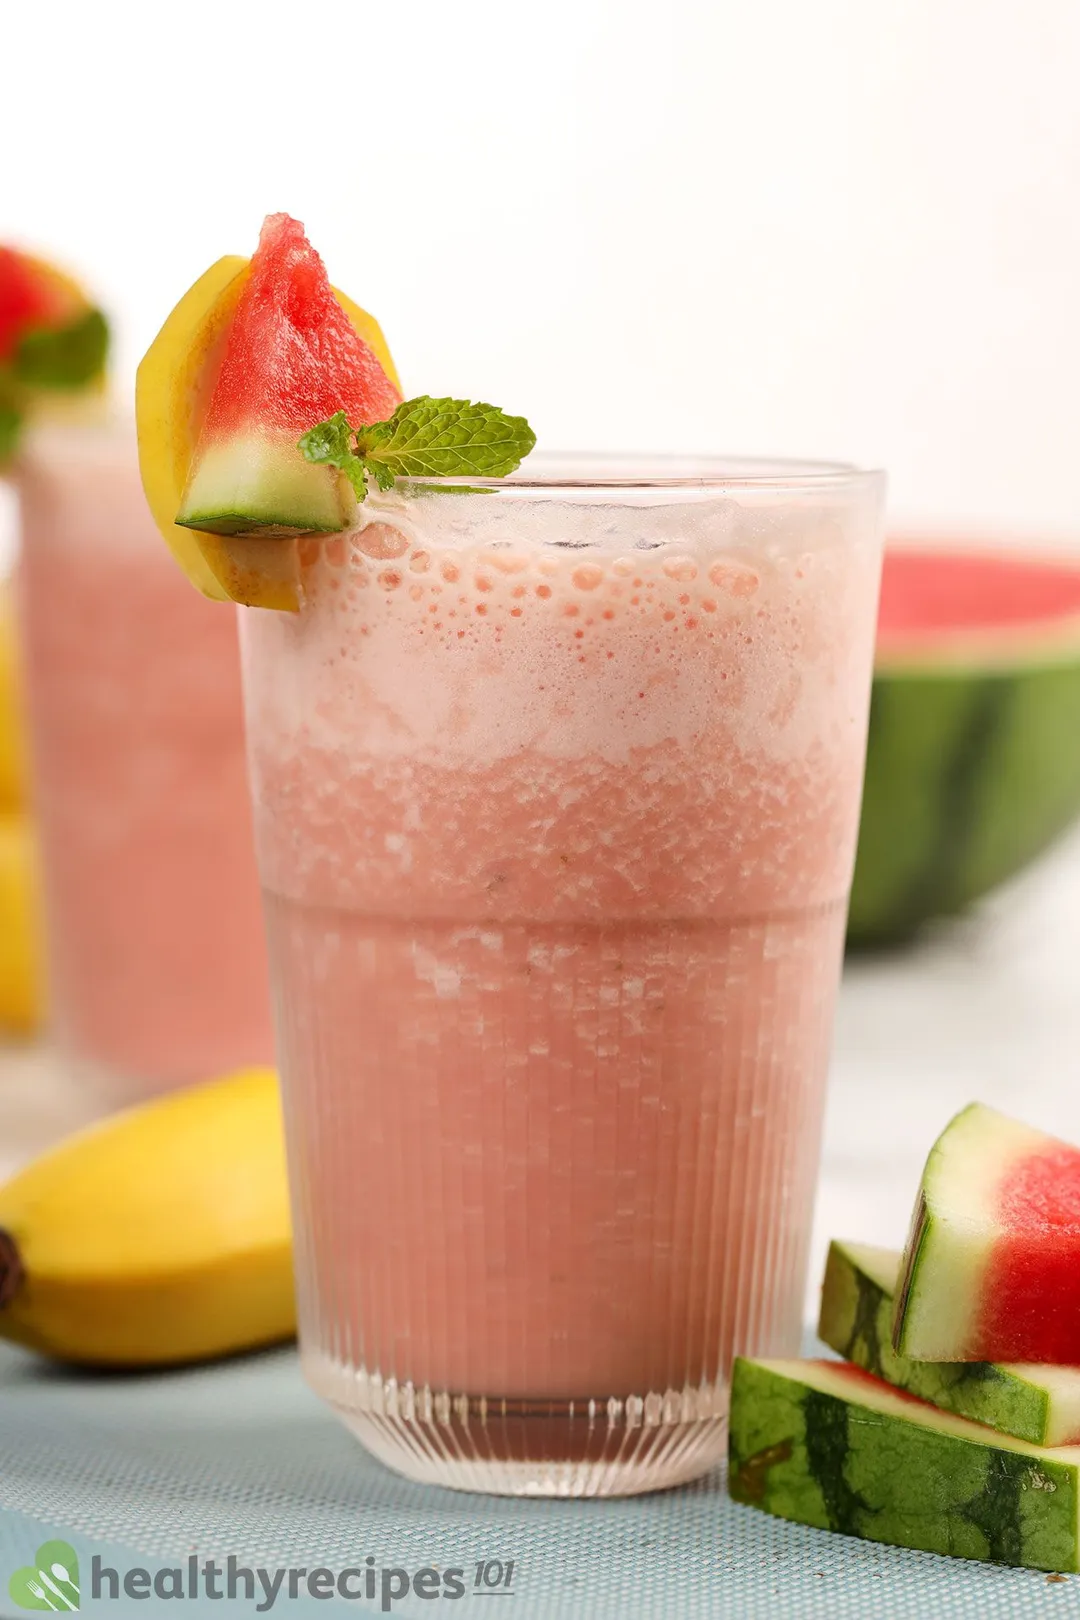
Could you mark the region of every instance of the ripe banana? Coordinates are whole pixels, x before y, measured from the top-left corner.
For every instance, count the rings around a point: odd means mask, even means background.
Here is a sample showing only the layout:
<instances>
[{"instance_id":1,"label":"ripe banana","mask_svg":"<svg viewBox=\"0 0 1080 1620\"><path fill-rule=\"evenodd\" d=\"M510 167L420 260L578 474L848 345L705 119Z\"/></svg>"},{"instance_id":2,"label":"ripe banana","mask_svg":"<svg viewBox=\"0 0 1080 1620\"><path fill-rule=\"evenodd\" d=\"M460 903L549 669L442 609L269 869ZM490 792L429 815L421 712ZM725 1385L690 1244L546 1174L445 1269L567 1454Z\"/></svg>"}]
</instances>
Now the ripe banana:
<instances>
[{"instance_id":1,"label":"ripe banana","mask_svg":"<svg viewBox=\"0 0 1080 1620\"><path fill-rule=\"evenodd\" d=\"M118 1367L165 1365L206 1359L290 1338L296 1330L284 1151L276 1078L270 1070L246 1070L219 1080L179 1091L96 1124L61 1143L0 1188L0 1335L48 1355L75 1362Z\"/></svg>"}]
</instances>

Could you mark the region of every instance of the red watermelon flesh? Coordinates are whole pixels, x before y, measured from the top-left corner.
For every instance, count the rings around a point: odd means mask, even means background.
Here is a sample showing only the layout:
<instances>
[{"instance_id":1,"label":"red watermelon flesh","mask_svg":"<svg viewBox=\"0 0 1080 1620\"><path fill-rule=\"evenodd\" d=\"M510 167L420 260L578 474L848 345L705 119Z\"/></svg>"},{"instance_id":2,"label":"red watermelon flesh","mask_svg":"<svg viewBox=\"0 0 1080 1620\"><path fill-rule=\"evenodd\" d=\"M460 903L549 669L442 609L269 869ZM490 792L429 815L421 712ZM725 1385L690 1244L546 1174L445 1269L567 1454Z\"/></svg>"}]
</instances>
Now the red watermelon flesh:
<instances>
[{"instance_id":1,"label":"red watermelon flesh","mask_svg":"<svg viewBox=\"0 0 1080 1620\"><path fill-rule=\"evenodd\" d=\"M296 438L307 429L342 409L352 425L383 420L392 414L401 398L371 349L361 340L332 292L323 261L309 243L300 223L283 213L269 216L264 223L248 280L239 301L203 430L203 437L210 442L254 424L267 429L280 428Z\"/></svg>"},{"instance_id":2,"label":"red watermelon flesh","mask_svg":"<svg viewBox=\"0 0 1080 1620\"><path fill-rule=\"evenodd\" d=\"M896 1351L917 1360L970 1361L1080 1365L1080 1149L975 1103L952 1121L929 1154L901 1273L894 1336Z\"/></svg>"},{"instance_id":3,"label":"red watermelon flesh","mask_svg":"<svg viewBox=\"0 0 1080 1620\"><path fill-rule=\"evenodd\" d=\"M1066 626L1073 639L1080 638L1080 561L1028 554L1024 551L933 549L900 543L889 547L884 560L878 627L878 662L887 664L894 655L932 654L937 649L971 650L974 644L1013 646L1019 637L1032 642L1041 641L1057 627Z\"/></svg>"},{"instance_id":4,"label":"red watermelon flesh","mask_svg":"<svg viewBox=\"0 0 1080 1620\"><path fill-rule=\"evenodd\" d=\"M43 275L33 261L14 249L0 244L0 365L10 360L21 337L29 330L60 326L70 314L70 300L65 297L62 288Z\"/></svg>"},{"instance_id":5,"label":"red watermelon flesh","mask_svg":"<svg viewBox=\"0 0 1080 1620\"><path fill-rule=\"evenodd\" d=\"M267 217L229 328L193 459L177 523L222 534L296 534L333 531L344 526L340 481L328 468L307 465L296 447L302 432L342 410L352 425L387 419L402 399L371 348L359 336L333 292L322 260L309 243L299 222L283 213Z\"/></svg>"},{"instance_id":6,"label":"red watermelon flesh","mask_svg":"<svg viewBox=\"0 0 1080 1620\"><path fill-rule=\"evenodd\" d=\"M994 1283L986 1292L976 1343L1002 1345L1007 1359L1063 1364L1080 1363L1080 1151L1070 1145L1049 1143L1043 1151L1021 1158L1004 1176L997 1193L997 1220L1003 1234L995 1242L987 1270Z\"/></svg>"}]
</instances>

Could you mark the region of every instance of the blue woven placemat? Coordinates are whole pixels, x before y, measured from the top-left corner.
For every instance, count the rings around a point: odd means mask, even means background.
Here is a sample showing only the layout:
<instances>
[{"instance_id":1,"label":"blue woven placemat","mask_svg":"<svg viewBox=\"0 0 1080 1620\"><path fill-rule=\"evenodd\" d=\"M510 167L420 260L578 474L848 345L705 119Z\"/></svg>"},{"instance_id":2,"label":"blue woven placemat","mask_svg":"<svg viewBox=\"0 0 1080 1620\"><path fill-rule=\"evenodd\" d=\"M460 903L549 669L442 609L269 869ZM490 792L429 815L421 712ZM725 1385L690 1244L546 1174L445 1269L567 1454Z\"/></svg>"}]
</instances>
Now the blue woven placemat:
<instances>
[{"instance_id":1,"label":"blue woven placemat","mask_svg":"<svg viewBox=\"0 0 1080 1620\"><path fill-rule=\"evenodd\" d=\"M66 1538L79 1552L83 1615L197 1616L255 1612L264 1590L235 1599L90 1599L89 1576L94 1555L122 1578L128 1570L186 1569L192 1555L272 1570L287 1567L375 1570L463 1569L463 1598L402 1596L388 1611L407 1620L496 1614L507 1620L849 1620L1027 1620L1080 1615L1080 1576L1066 1581L879 1547L792 1526L728 1502L716 1477L681 1490L614 1502L539 1502L477 1497L414 1486L368 1457L304 1387L291 1351L171 1375L119 1378L64 1373L2 1348L0 1370L0 1612L8 1620L25 1615L7 1598L8 1578L49 1535ZM289 1620L346 1612L364 1615L383 1613L381 1599L351 1601L288 1596L284 1584L268 1613ZM514 1562L510 1594L475 1592L476 1568Z\"/></svg>"}]
</instances>

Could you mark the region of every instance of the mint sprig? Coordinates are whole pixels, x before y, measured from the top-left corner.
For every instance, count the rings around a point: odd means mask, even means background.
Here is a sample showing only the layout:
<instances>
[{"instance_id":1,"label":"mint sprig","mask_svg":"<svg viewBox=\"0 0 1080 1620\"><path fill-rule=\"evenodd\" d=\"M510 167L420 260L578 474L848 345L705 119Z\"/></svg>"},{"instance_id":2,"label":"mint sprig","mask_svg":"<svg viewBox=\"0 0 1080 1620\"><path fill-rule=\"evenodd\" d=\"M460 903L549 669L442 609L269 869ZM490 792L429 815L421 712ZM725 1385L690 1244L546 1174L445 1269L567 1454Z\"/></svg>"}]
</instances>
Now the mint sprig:
<instances>
[{"instance_id":1,"label":"mint sprig","mask_svg":"<svg viewBox=\"0 0 1080 1620\"><path fill-rule=\"evenodd\" d=\"M88 309L60 328L31 328L21 334L11 355L0 369L0 469L14 457L23 430L34 411L38 396L46 392L77 392L99 378L104 373L109 343L108 324L99 309Z\"/></svg>"},{"instance_id":2,"label":"mint sprig","mask_svg":"<svg viewBox=\"0 0 1080 1620\"><path fill-rule=\"evenodd\" d=\"M312 428L299 441L298 447L308 462L333 466L348 477L360 503L367 497L370 479L383 491L392 488L396 478L504 477L515 470L536 444L535 435L523 417L511 416L486 403L422 396L402 403L387 421L351 428L343 411Z\"/></svg>"},{"instance_id":3,"label":"mint sprig","mask_svg":"<svg viewBox=\"0 0 1080 1620\"><path fill-rule=\"evenodd\" d=\"M4 463L13 457L19 440L23 423L22 413L14 402L5 398L0 391L0 470Z\"/></svg>"},{"instance_id":4,"label":"mint sprig","mask_svg":"<svg viewBox=\"0 0 1080 1620\"><path fill-rule=\"evenodd\" d=\"M92 381L105 366L109 340L108 326L100 310L90 309L60 329L36 328L25 332L19 341L12 358L12 373L16 381L27 387L62 390L78 388Z\"/></svg>"}]
</instances>

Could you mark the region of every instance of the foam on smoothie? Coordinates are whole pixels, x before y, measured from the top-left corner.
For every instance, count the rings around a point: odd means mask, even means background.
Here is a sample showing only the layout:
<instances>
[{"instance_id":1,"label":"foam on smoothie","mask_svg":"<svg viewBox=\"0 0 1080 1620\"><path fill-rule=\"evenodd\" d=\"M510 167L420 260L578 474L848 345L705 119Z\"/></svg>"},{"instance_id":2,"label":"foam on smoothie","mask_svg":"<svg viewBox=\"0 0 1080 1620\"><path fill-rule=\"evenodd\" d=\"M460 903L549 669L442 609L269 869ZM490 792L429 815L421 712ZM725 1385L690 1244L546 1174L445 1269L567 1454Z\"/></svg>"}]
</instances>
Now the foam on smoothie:
<instances>
[{"instance_id":1,"label":"foam on smoothie","mask_svg":"<svg viewBox=\"0 0 1080 1620\"><path fill-rule=\"evenodd\" d=\"M597 907L624 914L648 903L708 913L721 893L750 910L836 898L848 881L853 842L852 779L860 770L869 614L852 608L872 588L873 558L859 555L836 512L793 522L715 502L694 519L681 508L643 507L635 535L621 522L616 545L579 543L604 532L596 516L512 503L481 530L472 497L441 495L420 503L385 502L358 533L317 543L307 569L309 608L297 617L261 615L253 630L278 653L261 659L255 744L257 796L303 799L303 847L276 850L271 816L262 830L264 866L274 885L350 905L361 893L396 911L417 903L416 874L447 910L470 918L490 902L574 916ZM664 876L641 881L644 830Z\"/></svg>"}]
</instances>

